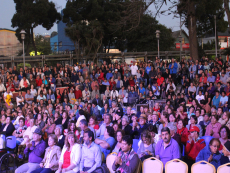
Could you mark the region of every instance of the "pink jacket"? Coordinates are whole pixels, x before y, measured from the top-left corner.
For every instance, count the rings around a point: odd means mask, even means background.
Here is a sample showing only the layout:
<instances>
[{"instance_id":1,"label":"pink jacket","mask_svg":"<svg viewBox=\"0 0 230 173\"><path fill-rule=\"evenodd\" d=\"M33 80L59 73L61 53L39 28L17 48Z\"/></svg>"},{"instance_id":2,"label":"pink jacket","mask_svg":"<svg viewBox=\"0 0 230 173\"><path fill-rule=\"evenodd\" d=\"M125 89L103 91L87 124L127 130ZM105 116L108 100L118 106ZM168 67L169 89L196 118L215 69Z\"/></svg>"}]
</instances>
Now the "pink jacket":
<instances>
[{"instance_id":1,"label":"pink jacket","mask_svg":"<svg viewBox=\"0 0 230 173\"><path fill-rule=\"evenodd\" d=\"M221 125L218 121L216 124L212 125L211 123L207 126L205 136L214 136L212 137L216 138L220 138L219 133L221 126ZM213 134L211 135L211 129L213 132Z\"/></svg>"}]
</instances>

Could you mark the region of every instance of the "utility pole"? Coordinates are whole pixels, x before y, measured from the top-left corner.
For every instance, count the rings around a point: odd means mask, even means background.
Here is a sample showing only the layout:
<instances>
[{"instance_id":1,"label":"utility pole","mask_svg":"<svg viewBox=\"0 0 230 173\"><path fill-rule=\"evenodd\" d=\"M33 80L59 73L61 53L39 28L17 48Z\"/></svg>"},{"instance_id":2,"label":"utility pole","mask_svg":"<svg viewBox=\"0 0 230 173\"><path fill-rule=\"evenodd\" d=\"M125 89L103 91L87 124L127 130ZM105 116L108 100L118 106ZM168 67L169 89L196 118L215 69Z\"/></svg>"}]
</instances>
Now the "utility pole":
<instances>
[{"instance_id":1,"label":"utility pole","mask_svg":"<svg viewBox=\"0 0 230 173\"><path fill-rule=\"evenodd\" d=\"M215 25L215 52L217 58L217 39L216 26L216 15L214 15Z\"/></svg>"}]
</instances>

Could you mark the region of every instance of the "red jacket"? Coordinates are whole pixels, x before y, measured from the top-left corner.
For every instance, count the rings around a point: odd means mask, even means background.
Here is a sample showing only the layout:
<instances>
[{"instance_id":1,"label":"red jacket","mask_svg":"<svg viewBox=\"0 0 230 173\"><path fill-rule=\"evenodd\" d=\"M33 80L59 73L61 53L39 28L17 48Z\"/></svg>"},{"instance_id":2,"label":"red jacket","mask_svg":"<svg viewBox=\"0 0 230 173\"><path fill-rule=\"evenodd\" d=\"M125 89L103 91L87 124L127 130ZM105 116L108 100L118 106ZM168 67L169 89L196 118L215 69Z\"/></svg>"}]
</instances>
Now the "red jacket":
<instances>
[{"instance_id":1,"label":"red jacket","mask_svg":"<svg viewBox=\"0 0 230 173\"><path fill-rule=\"evenodd\" d=\"M42 80L41 79L37 80L36 78L36 86L41 86L42 82Z\"/></svg>"},{"instance_id":2,"label":"red jacket","mask_svg":"<svg viewBox=\"0 0 230 173\"><path fill-rule=\"evenodd\" d=\"M116 82L114 80L113 82L109 81L110 86L110 90L113 90L113 87L116 86Z\"/></svg>"},{"instance_id":3,"label":"red jacket","mask_svg":"<svg viewBox=\"0 0 230 173\"><path fill-rule=\"evenodd\" d=\"M77 99L82 98L82 91L80 90L76 91L78 90L75 90L75 98Z\"/></svg>"},{"instance_id":4,"label":"red jacket","mask_svg":"<svg viewBox=\"0 0 230 173\"><path fill-rule=\"evenodd\" d=\"M160 77L162 78L157 78L157 81L159 87L163 82L164 80L164 77Z\"/></svg>"},{"instance_id":5,"label":"red jacket","mask_svg":"<svg viewBox=\"0 0 230 173\"><path fill-rule=\"evenodd\" d=\"M188 157L188 159L195 161L197 156L202 149L206 146L204 139L199 139L195 144L193 140L191 143L187 142L185 150L185 152Z\"/></svg>"}]
</instances>

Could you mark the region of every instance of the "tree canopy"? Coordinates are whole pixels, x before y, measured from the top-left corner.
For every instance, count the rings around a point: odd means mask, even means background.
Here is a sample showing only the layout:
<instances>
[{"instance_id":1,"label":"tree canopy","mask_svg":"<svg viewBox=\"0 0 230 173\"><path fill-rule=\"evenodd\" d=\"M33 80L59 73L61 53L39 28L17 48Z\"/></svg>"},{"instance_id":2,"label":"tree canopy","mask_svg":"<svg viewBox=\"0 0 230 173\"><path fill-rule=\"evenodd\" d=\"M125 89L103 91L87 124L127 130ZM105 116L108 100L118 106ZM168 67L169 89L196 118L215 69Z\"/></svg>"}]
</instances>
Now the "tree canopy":
<instances>
[{"instance_id":1,"label":"tree canopy","mask_svg":"<svg viewBox=\"0 0 230 173\"><path fill-rule=\"evenodd\" d=\"M12 18L11 20L13 29L14 28L18 28L16 30L16 35L20 42L21 40L20 32L23 28L25 30L27 34L26 35L25 42L27 49L27 55L29 52L31 43L32 43L34 48L35 52L37 52L36 43L35 45L34 38L34 28L35 28L40 25L47 29L48 30L52 28L55 22L61 19L61 17L56 8L55 9L55 5L52 1L42 0L14 0L16 7L16 12Z\"/></svg>"}]
</instances>

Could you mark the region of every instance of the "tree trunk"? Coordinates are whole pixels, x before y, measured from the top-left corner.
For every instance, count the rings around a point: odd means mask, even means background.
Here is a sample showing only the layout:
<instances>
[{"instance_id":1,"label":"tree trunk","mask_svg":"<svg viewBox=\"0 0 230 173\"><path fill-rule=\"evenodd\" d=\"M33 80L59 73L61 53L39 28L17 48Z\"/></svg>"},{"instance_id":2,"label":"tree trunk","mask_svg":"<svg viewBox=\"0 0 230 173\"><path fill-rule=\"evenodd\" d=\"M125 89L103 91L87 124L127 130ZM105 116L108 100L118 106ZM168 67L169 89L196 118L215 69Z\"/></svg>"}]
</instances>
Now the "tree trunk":
<instances>
[{"instance_id":1,"label":"tree trunk","mask_svg":"<svg viewBox=\"0 0 230 173\"><path fill-rule=\"evenodd\" d=\"M224 8L226 12L228 23L230 27L230 17L229 4L229 0L224 0Z\"/></svg>"},{"instance_id":2,"label":"tree trunk","mask_svg":"<svg viewBox=\"0 0 230 173\"><path fill-rule=\"evenodd\" d=\"M37 50L34 40L33 28L31 28L32 42L35 52L35 57L37 54Z\"/></svg>"},{"instance_id":3,"label":"tree trunk","mask_svg":"<svg viewBox=\"0 0 230 173\"><path fill-rule=\"evenodd\" d=\"M188 24L189 36L190 52L190 56L191 56L193 60L195 60L199 59L198 52L198 48L197 31L196 21L195 12L195 5L193 1L190 1L190 5L188 7Z\"/></svg>"}]
</instances>

